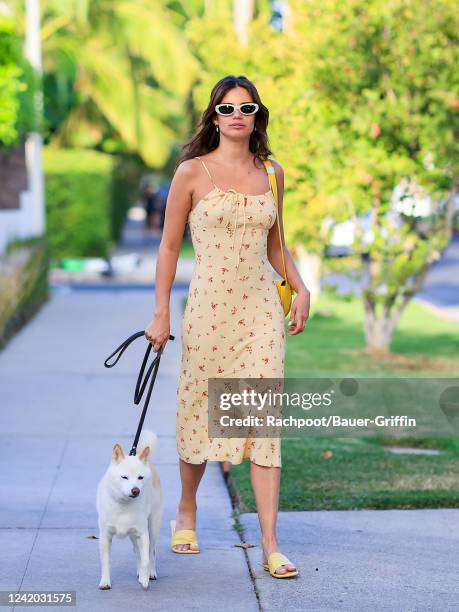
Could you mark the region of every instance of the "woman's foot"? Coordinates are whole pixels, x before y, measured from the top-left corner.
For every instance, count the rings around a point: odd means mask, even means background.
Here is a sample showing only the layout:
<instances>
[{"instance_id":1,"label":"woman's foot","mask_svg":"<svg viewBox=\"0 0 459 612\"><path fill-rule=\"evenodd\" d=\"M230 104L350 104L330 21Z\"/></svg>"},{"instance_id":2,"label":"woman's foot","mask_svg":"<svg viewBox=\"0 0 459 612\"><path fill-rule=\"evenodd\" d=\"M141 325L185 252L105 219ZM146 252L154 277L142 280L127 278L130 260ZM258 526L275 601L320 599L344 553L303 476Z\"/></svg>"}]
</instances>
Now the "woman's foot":
<instances>
[{"instance_id":1,"label":"woman's foot","mask_svg":"<svg viewBox=\"0 0 459 612\"><path fill-rule=\"evenodd\" d=\"M182 509L180 504L176 514L176 521L175 530L178 531L182 529L191 529L195 530L196 526L196 511L197 507L195 504L194 508L188 509ZM175 550L185 550L189 549L199 551L199 545L191 544L176 544L174 547Z\"/></svg>"},{"instance_id":2,"label":"woman's foot","mask_svg":"<svg viewBox=\"0 0 459 612\"><path fill-rule=\"evenodd\" d=\"M270 554L274 552L281 552L278 547L276 540L262 538L262 548L263 552L262 559L262 564L267 564L267 560ZM290 563L281 565L275 569L275 574L284 574L296 570L296 566Z\"/></svg>"}]
</instances>

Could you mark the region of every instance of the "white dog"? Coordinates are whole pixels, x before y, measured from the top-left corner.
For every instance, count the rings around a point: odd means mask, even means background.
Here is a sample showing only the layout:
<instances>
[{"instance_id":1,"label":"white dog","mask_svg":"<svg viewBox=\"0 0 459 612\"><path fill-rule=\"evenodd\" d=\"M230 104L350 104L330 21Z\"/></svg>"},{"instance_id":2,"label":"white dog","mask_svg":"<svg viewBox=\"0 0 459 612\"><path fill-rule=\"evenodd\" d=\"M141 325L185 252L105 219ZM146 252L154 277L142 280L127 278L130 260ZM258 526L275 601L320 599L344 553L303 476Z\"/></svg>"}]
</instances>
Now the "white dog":
<instances>
[{"instance_id":1,"label":"white dog","mask_svg":"<svg viewBox=\"0 0 459 612\"><path fill-rule=\"evenodd\" d=\"M161 523L163 511L163 495L159 475L156 467L148 462L150 453L157 447L157 436L151 430L142 431L137 448L137 456L126 456L118 443L114 444L111 464L98 485L96 502L99 522L99 543L102 574L99 589L110 589L110 552L113 535L122 537L129 536L132 542L137 559L138 580L144 589L149 588L149 579L157 579L156 564L156 541Z\"/></svg>"}]
</instances>

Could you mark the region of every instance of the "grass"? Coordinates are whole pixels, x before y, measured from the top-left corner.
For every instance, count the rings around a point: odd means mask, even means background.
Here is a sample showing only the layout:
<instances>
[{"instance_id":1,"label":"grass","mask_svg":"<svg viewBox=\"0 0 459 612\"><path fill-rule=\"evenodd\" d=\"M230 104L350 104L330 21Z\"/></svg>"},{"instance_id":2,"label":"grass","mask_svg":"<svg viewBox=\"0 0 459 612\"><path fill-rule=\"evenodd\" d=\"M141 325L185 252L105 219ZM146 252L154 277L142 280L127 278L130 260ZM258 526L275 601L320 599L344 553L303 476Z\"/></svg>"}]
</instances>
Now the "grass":
<instances>
[{"instance_id":1,"label":"grass","mask_svg":"<svg viewBox=\"0 0 459 612\"><path fill-rule=\"evenodd\" d=\"M189 259L194 259L195 257L194 249L192 243L191 239L187 237L183 239L180 250L179 255L180 258Z\"/></svg>"},{"instance_id":2,"label":"grass","mask_svg":"<svg viewBox=\"0 0 459 612\"><path fill-rule=\"evenodd\" d=\"M285 371L285 377L366 376L459 376L459 326L435 316L423 306L414 301L410 303L401 318L393 339L390 356L384 360L371 359L364 349L363 314L362 303L357 299L344 301L322 297L318 307L311 309L311 314L303 333L288 338Z\"/></svg>"},{"instance_id":3,"label":"grass","mask_svg":"<svg viewBox=\"0 0 459 612\"><path fill-rule=\"evenodd\" d=\"M279 507L280 511L367 509L459 507L459 451L451 451L438 455L395 455L376 445L360 439L335 439L316 438L305 440L282 439L282 462ZM241 512L256 512L256 507L251 488L248 461L231 468L231 477L237 489Z\"/></svg>"},{"instance_id":4,"label":"grass","mask_svg":"<svg viewBox=\"0 0 459 612\"><path fill-rule=\"evenodd\" d=\"M304 439L282 439L282 460L280 510L376 508L420 508L459 507L459 438L396 439L392 438L313 438ZM411 302L403 314L393 339L390 357L380 360L371 357L364 351L363 317L362 307L359 299L339 300L323 296L319 305L311 310L311 315L303 333L296 336L288 337L285 373L286 378L351 376L398 377L459 377L459 327L436 316L415 301ZM240 499L241 511L255 511L256 507L250 483L250 465L247 461L231 467L231 479ZM382 448L382 444L438 448L443 452L438 455L395 455Z\"/></svg>"}]
</instances>

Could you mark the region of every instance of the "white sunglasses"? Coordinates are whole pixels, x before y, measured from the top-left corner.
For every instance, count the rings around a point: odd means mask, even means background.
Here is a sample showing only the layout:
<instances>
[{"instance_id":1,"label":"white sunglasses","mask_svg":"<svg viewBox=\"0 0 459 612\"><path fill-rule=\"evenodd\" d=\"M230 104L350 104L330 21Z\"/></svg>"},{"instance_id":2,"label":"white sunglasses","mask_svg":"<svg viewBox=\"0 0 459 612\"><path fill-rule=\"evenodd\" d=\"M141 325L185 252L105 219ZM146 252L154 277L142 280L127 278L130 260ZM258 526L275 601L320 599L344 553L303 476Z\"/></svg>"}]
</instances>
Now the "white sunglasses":
<instances>
[{"instance_id":1,"label":"white sunglasses","mask_svg":"<svg viewBox=\"0 0 459 612\"><path fill-rule=\"evenodd\" d=\"M243 115L252 115L256 113L259 107L258 103L243 103L238 105L231 103L223 103L215 105L215 111L220 115L225 116L229 116L234 114L236 108L240 110Z\"/></svg>"}]
</instances>

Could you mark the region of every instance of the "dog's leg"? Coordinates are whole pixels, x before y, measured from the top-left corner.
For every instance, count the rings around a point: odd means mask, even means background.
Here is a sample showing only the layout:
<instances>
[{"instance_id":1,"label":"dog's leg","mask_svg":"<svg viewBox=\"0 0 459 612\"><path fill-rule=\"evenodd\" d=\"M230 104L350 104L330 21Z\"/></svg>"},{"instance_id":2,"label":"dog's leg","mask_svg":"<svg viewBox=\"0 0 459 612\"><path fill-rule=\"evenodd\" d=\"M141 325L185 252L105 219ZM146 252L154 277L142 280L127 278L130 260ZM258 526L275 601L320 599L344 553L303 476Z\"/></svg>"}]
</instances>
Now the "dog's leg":
<instances>
[{"instance_id":1,"label":"dog's leg","mask_svg":"<svg viewBox=\"0 0 459 612\"><path fill-rule=\"evenodd\" d=\"M160 526L158 521L154 522L151 513L148 519L149 543L150 567L150 580L157 580L156 561L156 542L158 531Z\"/></svg>"},{"instance_id":2,"label":"dog's leg","mask_svg":"<svg viewBox=\"0 0 459 612\"><path fill-rule=\"evenodd\" d=\"M99 584L99 588L103 590L111 589L110 572L110 553L113 535L107 531L101 531L99 537L99 544L101 567L101 579Z\"/></svg>"},{"instance_id":3,"label":"dog's leg","mask_svg":"<svg viewBox=\"0 0 459 612\"><path fill-rule=\"evenodd\" d=\"M140 565L140 553L138 545L138 539L136 535L130 534L130 538L132 543L136 558L137 564L137 578L139 577Z\"/></svg>"},{"instance_id":4,"label":"dog's leg","mask_svg":"<svg viewBox=\"0 0 459 612\"><path fill-rule=\"evenodd\" d=\"M138 545L140 554L139 575L138 581L142 586L146 590L149 586L149 539L148 528L139 536L138 541Z\"/></svg>"}]
</instances>

